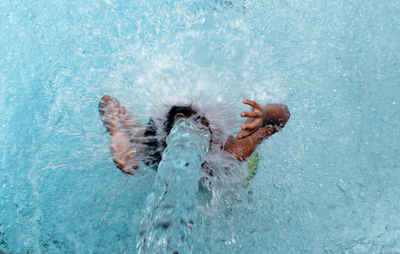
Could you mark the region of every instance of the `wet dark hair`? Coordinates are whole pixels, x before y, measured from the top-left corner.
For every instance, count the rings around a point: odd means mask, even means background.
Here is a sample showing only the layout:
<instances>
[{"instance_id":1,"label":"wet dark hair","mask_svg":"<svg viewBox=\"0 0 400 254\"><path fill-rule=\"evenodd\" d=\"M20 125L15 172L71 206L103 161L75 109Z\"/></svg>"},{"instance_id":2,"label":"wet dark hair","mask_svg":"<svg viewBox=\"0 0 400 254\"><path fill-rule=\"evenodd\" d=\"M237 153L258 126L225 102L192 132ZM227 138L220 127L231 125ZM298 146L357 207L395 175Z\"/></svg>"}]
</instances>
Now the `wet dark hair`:
<instances>
[{"instance_id":1,"label":"wet dark hair","mask_svg":"<svg viewBox=\"0 0 400 254\"><path fill-rule=\"evenodd\" d=\"M148 123L144 134L145 140L145 158L144 163L149 166L157 166L161 160L163 151L166 147L166 138L169 134L173 127L175 120L175 116L180 113L186 117L190 117L196 114L197 112L193 110L190 106L173 106L166 115L166 119L164 123L164 131L166 134L165 138L161 141L157 139L157 128L153 119L151 117Z\"/></svg>"},{"instance_id":2,"label":"wet dark hair","mask_svg":"<svg viewBox=\"0 0 400 254\"><path fill-rule=\"evenodd\" d=\"M181 114L185 116L187 118L197 113L189 106L173 106L170 110L167 115L167 118L164 124L164 130L167 135L168 136L174 124L175 118L177 114Z\"/></svg>"}]
</instances>

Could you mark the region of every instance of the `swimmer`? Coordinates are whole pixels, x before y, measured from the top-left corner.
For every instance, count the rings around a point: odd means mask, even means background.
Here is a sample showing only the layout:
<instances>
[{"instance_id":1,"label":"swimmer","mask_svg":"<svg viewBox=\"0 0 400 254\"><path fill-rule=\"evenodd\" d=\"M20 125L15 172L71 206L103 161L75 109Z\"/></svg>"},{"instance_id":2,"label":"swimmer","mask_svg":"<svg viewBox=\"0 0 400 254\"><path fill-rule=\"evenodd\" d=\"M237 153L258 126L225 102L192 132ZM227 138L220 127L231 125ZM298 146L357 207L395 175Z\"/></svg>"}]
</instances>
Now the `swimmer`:
<instances>
[{"instance_id":1,"label":"swimmer","mask_svg":"<svg viewBox=\"0 0 400 254\"><path fill-rule=\"evenodd\" d=\"M148 166L157 165L161 161L162 153L166 146L166 137L171 130L176 120L182 117L192 118L209 128L209 123L206 118L198 115L196 111L192 105L178 106L173 106L167 114L163 130L166 134L164 139L160 140L157 135L160 133L151 117L145 129L129 114L124 106L122 106L118 100L110 96L103 96L99 104L99 110L100 116L104 124L111 136L111 148L113 156L113 160L117 167L124 173L133 175L133 169L138 170L141 160ZM268 104L263 107L253 101L244 99L243 103L251 106L251 112L241 112L241 117L247 118L236 137L231 136L223 143L212 135L212 144L217 144L221 150L223 150L230 154L239 161L245 161L262 141L277 132L284 127L290 117L290 113L286 105L278 104Z\"/></svg>"}]
</instances>

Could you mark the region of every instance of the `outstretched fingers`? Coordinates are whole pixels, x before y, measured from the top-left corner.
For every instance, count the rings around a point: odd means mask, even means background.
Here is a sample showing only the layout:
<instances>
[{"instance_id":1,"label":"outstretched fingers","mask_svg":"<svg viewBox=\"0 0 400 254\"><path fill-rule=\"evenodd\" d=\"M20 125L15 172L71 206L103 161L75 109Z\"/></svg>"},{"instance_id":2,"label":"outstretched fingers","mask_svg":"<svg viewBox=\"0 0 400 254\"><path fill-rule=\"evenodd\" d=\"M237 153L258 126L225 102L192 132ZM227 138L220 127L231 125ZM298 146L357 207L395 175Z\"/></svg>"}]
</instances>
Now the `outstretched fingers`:
<instances>
[{"instance_id":1,"label":"outstretched fingers","mask_svg":"<svg viewBox=\"0 0 400 254\"><path fill-rule=\"evenodd\" d=\"M237 138L240 139L245 138L251 135L257 131L257 129L254 129L250 131L244 130L240 131L238 134Z\"/></svg>"},{"instance_id":2,"label":"outstretched fingers","mask_svg":"<svg viewBox=\"0 0 400 254\"><path fill-rule=\"evenodd\" d=\"M248 105L254 108L255 109L262 111L262 109L260 105L254 101L245 99L244 101L243 99L243 103Z\"/></svg>"},{"instance_id":3,"label":"outstretched fingers","mask_svg":"<svg viewBox=\"0 0 400 254\"><path fill-rule=\"evenodd\" d=\"M132 168L136 170L139 166L139 161L137 157L138 156L137 151L141 151L141 147L132 146L129 136L125 133L117 132L112 135L111 147L113 154L114 162L119 169L124 173L128 174L133 175Z\"/></svg>"},{"instance_id":4,"label":"outstretched fingers","mask_svg":"<svg viewBox=\"0 0 400 254\"><path fill-rule=\"evenodd\" d=\"M136 158L135 157L135 151L132 150L128 152L127 157L128 164L127 168L132 168L136 170L139 168L138 162Z\"/></svg>"},{"instance_id":5,"label":"outstretched fingers","mask_svg":"<svg viewBox=\"0 0 400 254\"><path fill-rule=\"evenodd\" d=\"M260 112L242 112L241 115L242 117L246 117L255 118L262 117L262 113Z\"/></svg>"},{"instance_id":6,"label":"outstretched fingers","mask_svg":"<svg viewBox=\"0 0 400 254\"><path fill-rule=\"evenodd\" d=\"M123 169L122 172L126 174L133 175L134 175L133 171L130 169Z\"/></svg>"},{"instance_id":7,"label":"outstretched fingers","mask_svg":"<svg viewBox=\"0 0 400 254\"><path fill-rule=\"evenodd\" d=\"M130 169L136 169L138 168L137 163L134 162L133 158L129 158L129 155L125 154L120 155L122 156L114 157L114 159L113 160L117 168L121 170L124 173L132 175L134 174L132 170ZM114 156L117 156L116 153Z\"/></svg>"},{"instance_id":8,"label":"outstretched fingers","mask_svg":"<svg viewBox=\"0 0 400 254\"><path fill-rule=\"evenodd\" d=\"M258 129L262 124L263 114L263 110L261 106L257 103L255 101L244 99L243 103L248 105L252 107L252 112L243 112L241 113L241 117L247 117L247 119L244 125L242 125L241 129L242 129L238 134L238 139L241 139L249 136L256 132Z\"/></svg>"},{"instance_id":9,"label":"outstretched fingers","mask_svg":"<svg viewBox=\"0 0 400 254\"><path fill-rule=\"evenodd\" d=\"M133 171L129 168L125 168L121 170L123 171L122 172L130 175L134 175Z\"/></svg>"},{"instance_id":10,"label":"outstretched fingers","mask_svg":"<svg viewBox=\"0 0 400 254\"><path fill-rule=\"evenodd\" d=\"M134 174L132 170L128 167L127 166L126 161L124 159L118 158L117 158L113 159L113 160L117 168L119 169L124 173L132 175Z\"/></svg>"},{"instance_id":11,"label":"outstretched fingers","mask_svg":"<svg viewBox=\"0 0 400 254\"><path fill-rule=\"evenodd\" d=\"M261 125L262 121L263 120L258 118L256 119L252 122L251 123L242 125L242 130L250 130L257 129L257 127L259 127Z\"/></svg>"}]
</instances>

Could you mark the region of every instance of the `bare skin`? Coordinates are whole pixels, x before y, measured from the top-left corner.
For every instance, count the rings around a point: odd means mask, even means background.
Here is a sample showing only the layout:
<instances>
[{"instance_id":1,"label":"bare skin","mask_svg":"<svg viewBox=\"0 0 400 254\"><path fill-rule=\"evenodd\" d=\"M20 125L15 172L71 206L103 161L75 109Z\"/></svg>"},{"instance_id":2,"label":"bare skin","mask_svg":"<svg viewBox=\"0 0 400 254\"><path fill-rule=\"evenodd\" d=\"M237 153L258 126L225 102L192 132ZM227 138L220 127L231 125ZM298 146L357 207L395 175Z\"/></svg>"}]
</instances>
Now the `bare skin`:
<instances>
[{"instance_id":1,"label":"bare skin","mask_svg":"<svg viewBox=\"0 0 400 254\"><path fill-rule=\"evenodd\" d=\"M290 113L286 105L278 104L268 104L263 107L251 100L243 100L243 103L252 107L252 112L242 112L240 117L247 117L245 124L241 126L242 130L238 133L237 137L230 136L225 145L224 150L235 156L238 161L243 161L251 155L259 144L265 139L277 132L284 127L290 116Z\"/></svg>"},{"instance_id":2,"label":"bare skin","mask_svg":"<svg viewBox=\"0 0 400 254\"><path fill-rule=\"evenodd\" d=\"M113 155L113 159L115 164L122 172L133 175L132 169L138 169L139 165L136 154L143 151L143 149L140 145L140 136L143 136L143 132L139 133L133 133L133 131L139 129L140 125L130 115L127 111L126 108L121 105L118 100L110 96L104 96L99 103L99 112L103 122L111 136L111 145L110 145ZM136 143L136 145L132 144L131 141Z\"/></svg>"},{"instance_id":3,"label":"bare skin","mask_svg":"<svg viewBox=\"0 0 400 254\"><path fill-rule=\"evenodd\" d=\"M127 112L126 108L121 105L118 100L110 96L104 96L99 103L99 112L103 122L111 136L111 148L113 155L113 159L117 167L124 173L133 175L132 169L138 169L141 160L140 155L144 149L141 143L144 134L142 126ZM278 104L268 104L262 107L256 102L249 100L243 100L243 103L251 106L252 111L248 112L242 112L240 117L248 118L241 127L242 130L238 133L237 137L230 136L225 145L220 147L235 157L238 161L243 161L251 155L256 148L258 144L284 127L290 116L290 113L286 105ZM214 143L219 141L212 140Z\"/></svg>"}]
</instances>

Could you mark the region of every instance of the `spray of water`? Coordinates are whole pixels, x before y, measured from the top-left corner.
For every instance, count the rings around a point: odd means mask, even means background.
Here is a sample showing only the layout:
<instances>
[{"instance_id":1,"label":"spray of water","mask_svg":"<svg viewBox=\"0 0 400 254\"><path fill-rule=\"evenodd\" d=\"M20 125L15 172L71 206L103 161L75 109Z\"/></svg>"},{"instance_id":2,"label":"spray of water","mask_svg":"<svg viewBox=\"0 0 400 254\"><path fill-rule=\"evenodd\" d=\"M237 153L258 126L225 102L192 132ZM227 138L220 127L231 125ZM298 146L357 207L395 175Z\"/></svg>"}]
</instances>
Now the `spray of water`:
<instances>
[{"instance_id":1,"label":"spray of water","mask_svg":"<svg viewBox=\"0 0 400 254\"><path fill-rule=\"evenodd\" d=\"M153 190L148 197L144 215L141 222L141 229L137 239L137 245L138 253L189 253L191 250L191 230L195 222L194 220L197 207L198 182L200 178L201 174L200 170L209 149L211 135L207 127L201 126L196 126L191 120L183 119L179 119L175 124L167 139L167 147L163 154L163 158L159 165L157 174L154 181Z\"/></svg>"}]
</instances>

